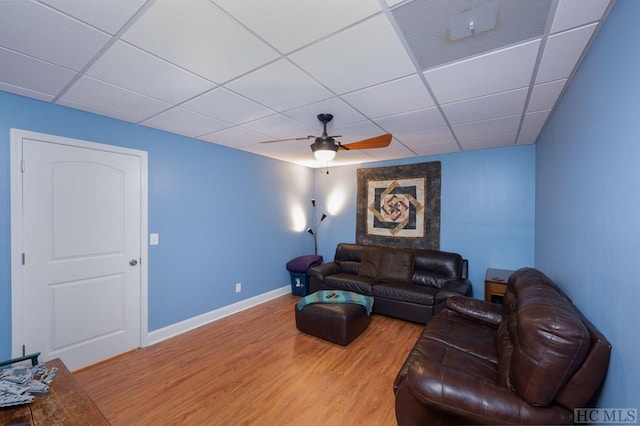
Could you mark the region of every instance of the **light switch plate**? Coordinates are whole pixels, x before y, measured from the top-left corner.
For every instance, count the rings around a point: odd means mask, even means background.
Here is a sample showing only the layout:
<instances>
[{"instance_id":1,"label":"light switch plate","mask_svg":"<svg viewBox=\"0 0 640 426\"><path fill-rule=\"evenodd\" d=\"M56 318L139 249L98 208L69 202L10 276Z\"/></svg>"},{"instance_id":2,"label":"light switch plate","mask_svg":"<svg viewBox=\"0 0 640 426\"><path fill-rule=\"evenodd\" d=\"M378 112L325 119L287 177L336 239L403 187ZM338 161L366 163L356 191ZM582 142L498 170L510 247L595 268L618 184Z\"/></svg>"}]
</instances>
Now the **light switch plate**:
<instances>
[{"instance_id":1,"label":"light switch plate","mask_svg":"<svg viewBox=\"0 0 640 426\"><path fill-rule=\"evenodd\" d=\"M149 243L151 245L158 245L159 243L159 234L157 233L152 233L150 234Z\"/></svg>"}]
</instances>

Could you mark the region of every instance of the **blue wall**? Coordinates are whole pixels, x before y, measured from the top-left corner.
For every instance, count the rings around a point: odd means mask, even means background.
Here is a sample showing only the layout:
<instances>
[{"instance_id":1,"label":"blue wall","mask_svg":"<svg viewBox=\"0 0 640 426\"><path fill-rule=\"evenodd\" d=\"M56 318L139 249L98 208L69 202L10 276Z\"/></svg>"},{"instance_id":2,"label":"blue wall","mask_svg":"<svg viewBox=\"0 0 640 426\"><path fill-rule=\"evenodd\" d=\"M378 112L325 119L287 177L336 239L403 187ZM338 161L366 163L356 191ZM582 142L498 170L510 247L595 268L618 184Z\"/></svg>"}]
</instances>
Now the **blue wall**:
<instances>
[{"instance_id":1,"label":"blue wall","mask_svg":"<svg viewBox=\"0 0 640 426\"><path fill-rule=\"evenodd\" d=\"M149 332L238 301L288 285L290 276L283 265L296 255L313 252L313 241L302 231L293 229L291 209L298 206L311 219L310 201L314 174L310 169L128 123L22 97L0 92L0 360L11 356L10 183L10 127L127 147L148 151L149 166L149 232L160 233L160 245L149 247L148 283L149 295ZM235 294L235 282L242 282L242 293Z\"/></svg>"},{"instance_id":2,"label":"blue wall","mask_svg":"<svg viewBox=\"0 0 640 426\"><path fill-rule=\"evenodd\" d=\"M640 1L619 0L615 6L576 75L538 141L537 155L535 264L562 286L585 314L611 341L613 349L608 375L598 405L602 407L631 407L640 409L640 338L637 326L640 319L638 304L640 297L639 273L640 257L640 166L640 109L637 104L640 91L640 57L638 50L640 35L637 19L640 14Z\"/></svg>"},{"instance_id":3,"label":"blue wall","mask_svg":"<svg viewBox=\"0 0 640 426\"><path fill-rule=\"evenodd\" d=\"M326 219L319 231L319 252L328 260L333 259L337 242L355 242L356 204L356 169L361 168L408 164L431 161L440 161L442 169L441 188L441 221L440 250L457 252L469 260L470 275L475 297L484 298L484 279L487 268L516 269L525 266L533 266L534 254L535 146L525 146L477 151L367 164L359 166L347 166L331 168L328 175L316 172L316 196L321 210L330 212L334 199L343 200L342 207L339 213Z\"/></svg>"}]
</instances>

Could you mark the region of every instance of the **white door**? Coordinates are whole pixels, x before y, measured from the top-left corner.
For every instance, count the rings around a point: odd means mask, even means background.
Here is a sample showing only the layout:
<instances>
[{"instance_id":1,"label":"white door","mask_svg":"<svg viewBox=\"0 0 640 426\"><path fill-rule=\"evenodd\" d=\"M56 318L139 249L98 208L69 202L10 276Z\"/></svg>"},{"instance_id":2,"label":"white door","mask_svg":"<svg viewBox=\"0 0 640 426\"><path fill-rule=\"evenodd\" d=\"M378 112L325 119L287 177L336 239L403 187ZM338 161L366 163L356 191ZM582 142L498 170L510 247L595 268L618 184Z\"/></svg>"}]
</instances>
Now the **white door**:
<instances>
[{"instance_id":1,"label":"white door","mask_svg":"<svg viewBox=\"0 0 640 426\"><path fill-rule=\"evenodd\" d=\"M22 254L18 294L21 300L14 300L13 307L20 312L14 313L14 353L23 351L23 344L27 353L42 352L41 360L60 358L72 371L137 347L141 345L142 216L143 210L143 160L140 156L103 150L101 145L74 146L45 140L21 137L22 219Z\"/></svg>"}]
</instances>

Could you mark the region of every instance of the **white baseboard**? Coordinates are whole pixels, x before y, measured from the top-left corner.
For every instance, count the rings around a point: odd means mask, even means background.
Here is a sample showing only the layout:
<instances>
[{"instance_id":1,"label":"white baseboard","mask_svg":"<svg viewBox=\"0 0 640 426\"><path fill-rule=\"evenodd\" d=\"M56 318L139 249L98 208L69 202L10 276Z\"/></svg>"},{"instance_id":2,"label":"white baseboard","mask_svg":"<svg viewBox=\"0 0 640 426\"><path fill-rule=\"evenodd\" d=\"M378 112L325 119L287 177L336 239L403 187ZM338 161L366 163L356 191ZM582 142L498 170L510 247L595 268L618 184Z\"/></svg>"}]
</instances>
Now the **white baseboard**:
<instances>
[{"instance_id":1,"label":"white baseboard","mask_svg":"<svg viewBox=\"0 0 640 426\"><path fill-rule=\"evenodd\" d=\"M194 329L212 322L242 311L281 296L291 293L291 286L289 285L234 303L171 325L148 333L147 343L151 345Z\"/></svg>"}]
</instances>

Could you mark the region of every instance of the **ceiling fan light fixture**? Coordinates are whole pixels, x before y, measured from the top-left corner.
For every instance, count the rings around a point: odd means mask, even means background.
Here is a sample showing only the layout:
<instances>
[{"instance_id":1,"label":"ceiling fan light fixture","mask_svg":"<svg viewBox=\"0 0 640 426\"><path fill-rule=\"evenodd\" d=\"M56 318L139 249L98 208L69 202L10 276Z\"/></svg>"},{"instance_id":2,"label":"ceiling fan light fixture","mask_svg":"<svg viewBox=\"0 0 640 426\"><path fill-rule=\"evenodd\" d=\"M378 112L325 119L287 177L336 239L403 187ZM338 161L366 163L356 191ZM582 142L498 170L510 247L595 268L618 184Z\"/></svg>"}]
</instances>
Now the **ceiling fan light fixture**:
<instances>
[{"instance_id":1,"label":"ceiling fan light fixture","mask_svg":"<svg viewBox=\"0 0 640 426\"><path fill-rule=\"evenodd\" d=\"M321 162L326 163L334 159L336 154L336 152L329 149L321 149L323 150L318 150L314 151L314 155L317 160Z\"/></svg>"},{"instance_id":2,"label":"ceiling fan light fixture","mask_svg":"<svg viewBox=\"0 0 640 426\"><path fill-rule=\"evenodd\" d=\"M326 163L334 159L335 156L338 149L338 145L333 141L327 138L318 138L315 143L311 144L311 149L313 152L316 159L321 162Z\"/></svg>"},{"instance_id":3,"label":"ceiling fan light fixture","mask_svg":"<svg viewBox=\"0 0 640 426\"><path fill-rule=\"evenodd\" d=\"M327 131L327 124L332 121L334 115L327 113L322 113L317 116L318 120L323 124L323 132L321 136L315 137L314 142L310 146L315 158L322 163L326 164L334 159L339 149L348 151L353 150L366 149L383 148L389 146L393 135L389 133L355 142L344 144L340 142L336 142L335 138L341 138L341 135L328 136ZM260 143L266 143L279 142L293 140L305 140L314 138L313 134L308 136L266 141Z\"/></svg>"}]
</instances>

